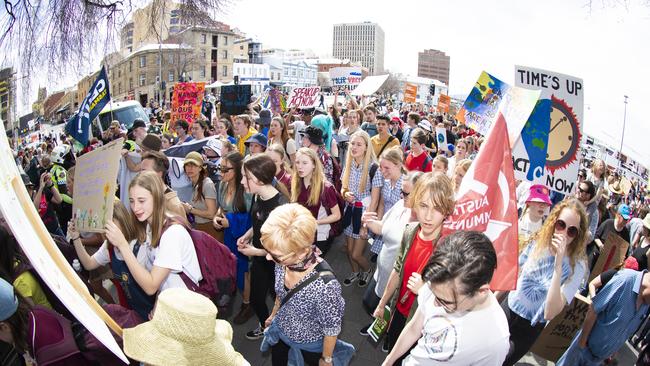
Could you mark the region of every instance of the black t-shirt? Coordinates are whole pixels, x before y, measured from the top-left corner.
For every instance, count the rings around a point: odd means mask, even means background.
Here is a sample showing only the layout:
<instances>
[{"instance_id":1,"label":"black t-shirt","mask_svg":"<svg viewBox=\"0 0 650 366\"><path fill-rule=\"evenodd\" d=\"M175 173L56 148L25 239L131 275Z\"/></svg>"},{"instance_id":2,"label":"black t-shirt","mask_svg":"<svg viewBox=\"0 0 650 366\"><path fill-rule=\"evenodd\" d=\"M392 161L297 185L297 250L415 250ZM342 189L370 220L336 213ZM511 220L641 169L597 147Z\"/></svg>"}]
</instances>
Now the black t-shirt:
<instances>
[{"instance_id":1,"label":"black t-shirt","mask_svg":"<svg viewBox=\"0 0 650 366\"><path fill-rule=\"evenodd\" d=\"M604 243L609 233L613 232L629 243L630 241L630 234L628 229L624 226L622 231L616 231L614 225L614 219L608 219L601 223L596 232L595 237L600 239Z\"/></svg>"},{"instance_id":2,"label":"black t-shirt","mask_svg":"<svg viewBox=\"0 0 650 366\"><path fill-rule=\"evenodd\" d=\"M251 207L251 219L253 231L252 244L255 248L263 249L261 242L261 227L269 216L272 210L286 202L286 198L279 192L274 196L267 200L263 200L257 195L253 196ZM261 258L265 260L262 256Z\"/></svg>"},{"instance_id":3,"label":"black t-shirt","mask_svg":"<svg viewBox=\"0 0 650 366\"><path fill-rule=\"evenodd\" d=\"M637 261L639 267L638 270L641 271L647 269L648 269L648 259L646 255L647 252L650 248L649 246L643 247L639 246L633 251L631 256L635 258Z\"/></svg>"}]
</instances>

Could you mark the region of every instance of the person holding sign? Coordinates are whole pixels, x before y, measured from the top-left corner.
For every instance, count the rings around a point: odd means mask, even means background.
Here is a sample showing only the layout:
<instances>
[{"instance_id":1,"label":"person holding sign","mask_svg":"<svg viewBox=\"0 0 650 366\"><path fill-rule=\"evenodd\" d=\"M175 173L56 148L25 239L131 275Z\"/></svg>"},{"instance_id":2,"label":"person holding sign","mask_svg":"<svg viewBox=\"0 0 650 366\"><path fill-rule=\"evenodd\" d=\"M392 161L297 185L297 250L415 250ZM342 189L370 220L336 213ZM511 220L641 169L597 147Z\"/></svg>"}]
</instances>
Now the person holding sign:
<instances>
[{"instance_id":1,"label":"person holding sign","mask_svg":"<svg viewBox=\"0 0 650 366\"><path fill-rule=\"evenodd\" d=\"M546 324L562 311L566 305L571 303L587 272L587 265L585 245L588 231L586 215L582 204L574 199L566 199L555 206L544 223L538 234L531 239L519 257L520 273L518 277L516 290L509 293L507 301L503 305L509 325L511 347L504 365L513 365L528 352L543 330ZM501 297L503 293L498 292L497 296Z\"/></svg>"}]
</instances>

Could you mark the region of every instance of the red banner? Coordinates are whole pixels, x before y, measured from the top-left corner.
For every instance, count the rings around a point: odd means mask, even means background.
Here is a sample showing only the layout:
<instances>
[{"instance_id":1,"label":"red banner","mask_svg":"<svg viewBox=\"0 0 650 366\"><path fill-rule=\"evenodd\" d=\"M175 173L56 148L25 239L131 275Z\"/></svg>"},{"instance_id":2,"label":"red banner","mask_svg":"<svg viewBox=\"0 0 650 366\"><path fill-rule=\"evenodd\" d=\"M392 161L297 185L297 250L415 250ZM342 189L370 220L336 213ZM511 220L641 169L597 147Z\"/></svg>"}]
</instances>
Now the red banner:
<instances>
[{"instance_id":1,"label":"red banner","mask_svg":"<svg viewBox=\"0 0 650 366\"><path fill-rule=\"evenodd\" d=\"M518 270L518 229L513 164L505 119L500 112L477 156L464 177L456 197L456 205L453 213L445 223L442 235L447 235L459 230L476 231L482 232L488 236L494 245L498 261L497 267L490 285L493 290L515 290Z\"/></svg>"}]
</instances>

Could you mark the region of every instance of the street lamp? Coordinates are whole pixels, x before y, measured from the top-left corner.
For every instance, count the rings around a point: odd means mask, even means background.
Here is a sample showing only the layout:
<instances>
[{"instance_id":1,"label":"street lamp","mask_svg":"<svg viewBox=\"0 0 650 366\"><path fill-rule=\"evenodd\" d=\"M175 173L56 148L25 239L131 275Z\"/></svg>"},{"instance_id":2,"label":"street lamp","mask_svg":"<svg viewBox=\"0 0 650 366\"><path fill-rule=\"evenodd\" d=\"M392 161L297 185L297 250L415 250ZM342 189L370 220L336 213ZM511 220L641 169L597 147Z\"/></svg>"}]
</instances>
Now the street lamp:
<instances>
[{"instance_id":1,"label":"street lamp","mask_svg":"<svg viewBox=\"0 0 650 366\"><path fill-rule=\"evenodd\" d=\"M625 130L626 116L626 109L628 102L628 96L624 94L624 113L623 126L621 140L619 152L619 157L618 162L619 166L618 169L622 176L622 168L621 170L622 164L622 152L624 137Z\"/></svg>"}]
</instances>

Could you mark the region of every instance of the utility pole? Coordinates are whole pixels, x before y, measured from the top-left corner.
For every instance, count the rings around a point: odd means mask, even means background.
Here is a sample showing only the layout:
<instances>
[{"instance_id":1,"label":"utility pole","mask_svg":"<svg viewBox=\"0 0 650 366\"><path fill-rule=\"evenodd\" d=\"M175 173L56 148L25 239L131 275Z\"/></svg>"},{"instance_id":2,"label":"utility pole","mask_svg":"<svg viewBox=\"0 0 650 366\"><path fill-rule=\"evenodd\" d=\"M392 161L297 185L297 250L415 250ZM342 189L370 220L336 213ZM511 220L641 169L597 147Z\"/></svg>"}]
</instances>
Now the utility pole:
<instances>
[{"instance_id":1,"label":"utility pole","mask_svg":"<svg viewBox=\"0 0 650 366\"><path fill-rule=\"evenodd\" d=\"M621 140L619 152L618 167L619 172L622 177L622 152L624 137L625 132L626 116L626 110L628 102L628 96L624 94L624 113L623 126Z\"/></svg>"}]
</instances>

